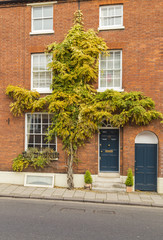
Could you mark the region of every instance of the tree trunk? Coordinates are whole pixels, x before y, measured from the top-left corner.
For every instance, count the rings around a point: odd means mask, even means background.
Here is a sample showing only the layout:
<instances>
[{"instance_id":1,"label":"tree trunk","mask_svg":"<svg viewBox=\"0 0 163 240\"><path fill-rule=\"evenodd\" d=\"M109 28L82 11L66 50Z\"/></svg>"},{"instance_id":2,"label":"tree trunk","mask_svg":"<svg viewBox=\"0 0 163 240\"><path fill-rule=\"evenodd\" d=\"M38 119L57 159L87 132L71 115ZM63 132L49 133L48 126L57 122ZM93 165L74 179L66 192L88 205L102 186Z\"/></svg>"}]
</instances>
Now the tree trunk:
<instances>
[{"instance_id":1,"label":"tree trunk","mask_svg":"<svg viewBox=\"0 0 163 240\"><path fill-rule=\"evenodd\" d=\"M67 175L67 179L68 189L72 189L74 188L73 175L73 160L74 154L72 146L72 144L70 144L70 153L68 157L68 166Z\"/></svg>"}]
</instances>

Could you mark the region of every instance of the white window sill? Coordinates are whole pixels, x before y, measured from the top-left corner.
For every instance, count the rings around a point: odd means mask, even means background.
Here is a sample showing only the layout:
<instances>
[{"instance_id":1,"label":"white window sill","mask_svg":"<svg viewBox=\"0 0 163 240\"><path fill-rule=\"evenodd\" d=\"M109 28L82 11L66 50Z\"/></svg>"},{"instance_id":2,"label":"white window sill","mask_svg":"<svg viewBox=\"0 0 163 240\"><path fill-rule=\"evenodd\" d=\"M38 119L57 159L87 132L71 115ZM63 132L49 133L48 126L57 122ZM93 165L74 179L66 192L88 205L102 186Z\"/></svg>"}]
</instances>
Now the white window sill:
<instances>
[{"instance_id":1,"label":"white window sill","mask_svg":"<svg viewBox=\"0 0 163 240\"><path fill-rule=\"evenodd\" d=\"M96 92L103 92L107 90L113 90L119 92L123 92L124 90L125 89L112 88L100 88L96 90L98 91Z\"/></svg>"},{"instance_id":2,"label":"white window sill","mask_svg":"<svg viewBox=\"0 0 163 240\"><path fill-rule=\"evenodd\" d=\"M53 34L54 32L54 30L51 30L47 31L42 31L34 32L30 32L30 35L38 35L49 34Z\"/></svg>"},{"instance_id":3,"label":"white window sill","mask_svg":"<svg viewBox=\"0 0 163 240\"><path fill-rule=\"evenodd\" d=\"M52 92L52 90L50 89L42 89L38 88L40 89L34 89L34 88L30 90L35 91L36 91L41 94L51 94Z\"/></svg>"},{"instance_id":4,"label":"white window sill","mask_svg":"<svg viewBox=\"0 0 163 240\"><path fill-rule=\"evenodd\" d=\"M44 2L34 3L30 3L26 5L28 6L35 6L48 5L56 4L57 2L58 1L53 1L51 2Z\"/></svg>"},{"instance_id":5,"label":"white window sill","mask_svg":"<svg viewBox=\"0 0 163 240\"><path fill-rule=\"evenodd\" d=\"M99 31L110 30L121 30L122 28L122 30L126 28L123 26L113 26L111 27L99 27L98 29Z\"/></svg>"}]
</instances>

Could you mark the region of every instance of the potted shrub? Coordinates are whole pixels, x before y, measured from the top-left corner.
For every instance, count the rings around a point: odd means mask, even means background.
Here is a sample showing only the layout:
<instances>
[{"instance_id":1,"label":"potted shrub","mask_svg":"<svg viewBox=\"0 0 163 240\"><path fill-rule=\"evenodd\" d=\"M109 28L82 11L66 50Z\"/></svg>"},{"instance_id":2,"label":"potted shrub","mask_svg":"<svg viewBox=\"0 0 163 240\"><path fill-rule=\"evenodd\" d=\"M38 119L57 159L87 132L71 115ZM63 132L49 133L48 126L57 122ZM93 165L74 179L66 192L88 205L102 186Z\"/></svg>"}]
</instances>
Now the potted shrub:
<instances>
[{"instance_id":1,"label":"potted shrub","mask_svg":"<svg viewBox=\"0 0 163 240\"><path fill-rule=\"evenodd\" d=\"M88 169L85 173L84 178L85 183L84 188L89 189L93 188L92 187L92 178L91 174L89 170Z\"/></svg>"},{"instance_id":2,"label":"potted shrub","mask_svg":"<svg viewBox=\"0 0 163 240\"><path fill-rule=\"evenodd\" d=\"M132 192L133 188L133 175L132 170L130 167L128 170L126 182L125 181L126 187L126 191L128 192Z\"/></svg>"}]
</instances>

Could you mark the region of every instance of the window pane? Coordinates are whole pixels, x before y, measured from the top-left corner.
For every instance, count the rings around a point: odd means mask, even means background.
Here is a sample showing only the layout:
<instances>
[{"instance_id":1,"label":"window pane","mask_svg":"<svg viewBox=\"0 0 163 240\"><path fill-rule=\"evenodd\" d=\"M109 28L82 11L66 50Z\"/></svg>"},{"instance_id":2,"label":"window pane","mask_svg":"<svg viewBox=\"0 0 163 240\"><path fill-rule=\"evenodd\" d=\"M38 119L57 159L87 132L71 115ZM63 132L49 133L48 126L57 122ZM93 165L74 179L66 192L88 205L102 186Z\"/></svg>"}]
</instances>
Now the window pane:
<instances>
[{"instance_id":1,"label":"window pane","mask_svg":"<svg viewBox=\"0 0 163 240\"><path fill-rule=\"evenodd\" d=\"M33 10L33 18L37 18L42 17L42 7L34 7Z\"/></svg>"},{"instance_id":2,"label":"window pane","mask_svg":"<svg viewBox=\"0 0 163 240\"><path fill-rule=\"evenodd\" d=\"M100 61L100 68L102 69L106 69L106 61Z\"/></svg>"},{"instance_id":3,"label":"window pane","mask_svg":"<svg viewBox=\"0 0 163 240\"><path fill-rule=\"evenodd\" d=\"M107 61L107 69L110 69L108 70L113 69L113 61Z\"/></svg>"},{"instance_id":4,"label":"window pane","mask_svg":"<svg viewBox=\"0 0 163 240\"><path fill-rule=\"evenodd\" d=\"M34 136L32 135L28 135L27 138L27 143L32 144L34 144Z\"/></svg>"},{"instance_id":5,"label":"window pane","mask_svg":"<svg viewBox=\"0 0 163 240\"><path fill-rule=\"evenodd\" d=\"M35 123L41 123L41 114L35 114Z\"/></svg>"},{"instance_id":6,"label":"window pane","mask_svg":"<svg viewBox=\"0 0 163 240\"><path fill-rule=\"evenodd\" d=\"M106 79L100 79L100 86L101 88L106 87Z\"/></svg>"},{"instance_id":7,"label":"window pane","mask_svg":"<svg viewBox=\"0 0 163 240\"><path fill-rule=\"evenodd\" d=\"M56 151L56 145L54 145L50 144L49 147L55 151Z\"/></svg>"},{"instance_id":8,"label":"window pane","mask_svg":"<svg viewBox=\"0 0 163 240\"><path fill-rule=\"evenodd\" d=\"M43 124L42 127L42 133L44 133L44 134L48 132L48 125L47 124Z\"/></svg>"},{"instance_id":9,"label":"window pane","mask_svg":"<svg viewBox=\"0 0 163 240\"><path fill-rule=\"evenodd\" d=\"M106 60L106 54L102 53L100 56L101 60Z\"/></svg>"},{"instance_id":10,"label":"window pane","mask_svg":"<svg viewBox=\"0 0 163 240\"><path fill-rule=\"evenodd\" d=\"M109 52L109 55L107 56L107 60L113 60L113 52Z\"/></svg>"},{"instance_id":11,"label":"window pane","mask_svg":"<svg viewBox=\"0 0 163 240\"><path fill-rule=\"evenodd\" d=\"M43 144L47 144L47 137L48 136L44 135L42 137L42 142Z\"/></svg>"},{"instance_id":12,"label":"window pane","mask_svg":"<svg viewBox=\"0 0 163 240\"><path fill-rule=\"evenodd\" d=\"M116 78L120 78L120 71L114 71L114 77Z\"/></svg>"},{"instance_id":13,"label":"window pane","mask_svg":"<svg viewBox=\"0 0 163 240\"><path fill-rule=\"evenodd\" d=\"M41 125L40 124L36 124L35 127L35 131L33 132L37 133L41 133Z\"/></svg>"},{"instance_id":14,"label":"window pane","mask_svg":"<svg viewBox=\"0 0 163 240\"><path fill-rule=\"evenodd\" d=\"M114 9L115 8L111 7L107 10L109 10L108 12L109 14L108 13L109 17L115 16L114 15Z\"/></svg>"},{"instance_id":15,"label":"window pane","mask_svg":"<svg viewBox=\"0 0 163 240\"><path fill-rule=\"evenodd\" d=\"M115 8L115 15L117 16L121 16L122 14L122 6L118 6L116 7Z\"/></svg>"},{"instance_id":16,"label":"window pane","mask_svg":"<svg viewBox=\"0 0 163 240\"><path fill-rule=\"evenodd\" d=\"M44 30L48 30L51 29L52 31L53 27L53 19L44 19L43 22L43 28Z\"/></svg>"},{"instance_id":17,"label":"window pane","mask_svg":"<svg viewBox=\"0 0 163 240\"><path fill-rule=\"evenodd\" d=\"M106 70L101 70L100 73L100 78L106 78Z\"/></svg>"},{"instance_id":18,"label":"window pane","mask_svg":"<svg viewBox=\"0 0 163 240\"><path fill-rule=\"evenodd\" d=\"M44 123L48 124L48 114L42 114L42 123Z\"/></svg>"},{"instance_id":19,"label":"window pane","mask_svg":"<svg viewBox=\"0 0 163 240\"><path fill-rule=\"evenodd\" d=\"M38 143L41 144L41 135L35 135L35 143L38 144Z\"/></svg>"},{"instance_id":20,"label":"window pane","mask_svg":"<svg viewBox=\"0 0 163 240\"><path fill-rule=\"evenodd\" d=\"M53 7L51 6L47 6L43 7L43 17L53 17Z\"/></svg>"},{"instance_id":21,"label":"window pane","mask_svg":"<svg viewBox=\"0 0 163 240\"><path fill-rule=\"evenodd\" d=\"M120 87L120 79L114 79L114 87Z\"/></svg>"},{"instance_id":22,"label":"window pane","mask_svg":"<svg viewBox=\"0 0 163 240\"><path fill-rule=\"evenodd\" d=\"M120 69L120 61L115 61L114 64L114 68L116 69Z\"/></svg>"},{"instance_id":23,"label":"window pane","mask_svg":"<svg viewBox=\"0 0 163 240\"><path fill-rule=\"evenodd\" d=\"M115 25L114 24L114 18L108 18L108 22L107 20L109 26Z\"/></svg>"},{"instance_id":24,"label":"window pane","mask_svg":"<svg viewBox=\"0 0 163 240\"><path fill-rule=\"evenodd\" d=\"M116 17L115 20L115 25L121 25L121 17Z\"/></svg>"},{"instance_id":25,"label":"window pane","mask_svg":"<svg viewBox=\"0 0 163 240\"><path fill-rule=\"evenodd\" d=\"M33 87L36 88L39 86L39 73L33 73Z\"/></svg>"},{"instance_id":26,"label":"window pane","mask_svg":"<svg viewBox=\"0 0 163 240\"><path fill-rule=\"evenodd\" d=\"M36 30L34 31L38 30L42 30L42 20L33 20L33 30Z\"/></svg>"},{"instance_id":27,"label":"window pane","mask_svg":"<svg viewBox=\"0 0 163 240\"><path fill-rule=\"evenodd\" d=\"M115 60L120 60L120 52L115 52L115 54L114 57L115 55Z\"/></svg>"}]
</instances>

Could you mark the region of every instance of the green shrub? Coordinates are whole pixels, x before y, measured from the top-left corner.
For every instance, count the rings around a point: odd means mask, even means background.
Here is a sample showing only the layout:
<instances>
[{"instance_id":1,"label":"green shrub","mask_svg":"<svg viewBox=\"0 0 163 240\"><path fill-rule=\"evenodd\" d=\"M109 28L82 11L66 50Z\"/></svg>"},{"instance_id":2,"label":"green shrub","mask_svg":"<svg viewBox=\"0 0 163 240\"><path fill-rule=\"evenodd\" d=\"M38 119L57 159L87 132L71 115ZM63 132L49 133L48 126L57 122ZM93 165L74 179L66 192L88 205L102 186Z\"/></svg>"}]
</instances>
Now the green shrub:
<instances>
[{"instance_id":1,"label":"green shrub","mask_svg":"<svg viewBox=\"0 0 163 240\"><path fill-rule=\"evenodd\" d=\"M126 186L133 186L133 175L132 170L130 167L128 170L126 182L125 181Z\"/></svg>"},{"instance_id":2,"label":"green shrub","mask_svg":"<svg viewBox=\"0 0 163 240\"><path fill-rule=\"evenodd\" d=\"M46 148L41 151L38 150L40 149L34 148L29 148L29 149L21 154L18 155L13 161L12 167L14 171L20 172L22 171L29 166L31 166L35 169L39 168L43 168L49 165L51 160L57 155L55 151L53 149L47 148Z\"/></svg>"},{"instance_id":3,"label":"green shrub","mask_svg":"<svg viewBox=\"0 0 163 240\"><path fill-rule=\"evenodd\" d=\"M13 160L13 162L12 166L13 170L17 172L21 172L26 168L29 166L29 161L24 158L22 154L19 154L18 157Z\"/></svg>"},{"instance_id":4,"label":"green shrub","mask_svg":"<svg viewBox=\"0 0 163 240\"><path fill-rule=\"evenodd\" d=\"M91 174L89 170L87 170L84 176L85 183L88 184L92 184L92 179Z\"/></svg>"}]
</instances>

